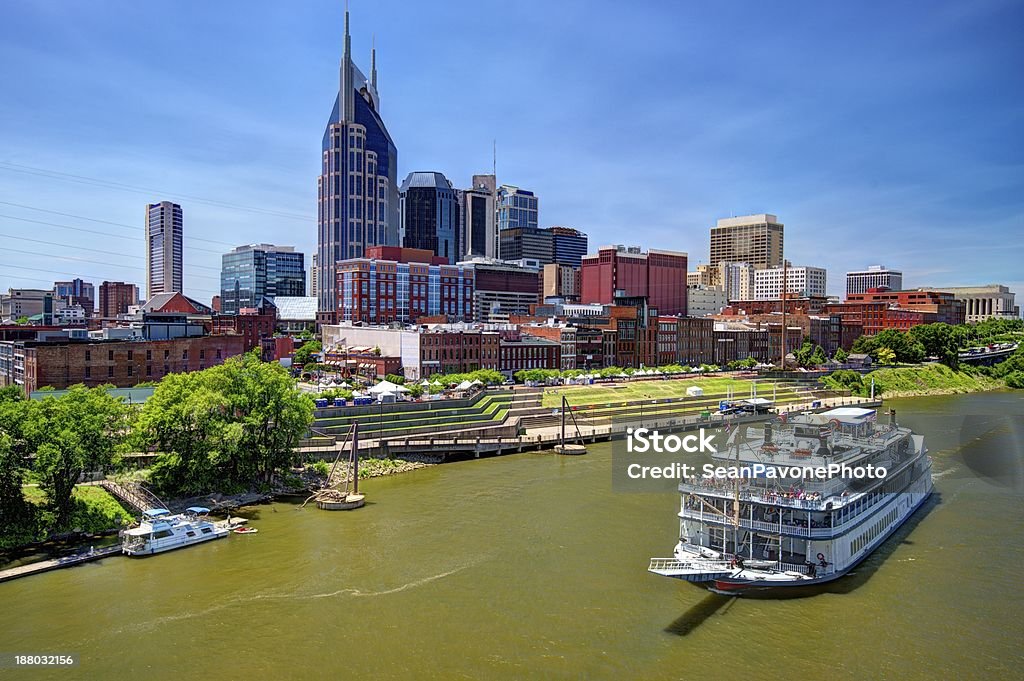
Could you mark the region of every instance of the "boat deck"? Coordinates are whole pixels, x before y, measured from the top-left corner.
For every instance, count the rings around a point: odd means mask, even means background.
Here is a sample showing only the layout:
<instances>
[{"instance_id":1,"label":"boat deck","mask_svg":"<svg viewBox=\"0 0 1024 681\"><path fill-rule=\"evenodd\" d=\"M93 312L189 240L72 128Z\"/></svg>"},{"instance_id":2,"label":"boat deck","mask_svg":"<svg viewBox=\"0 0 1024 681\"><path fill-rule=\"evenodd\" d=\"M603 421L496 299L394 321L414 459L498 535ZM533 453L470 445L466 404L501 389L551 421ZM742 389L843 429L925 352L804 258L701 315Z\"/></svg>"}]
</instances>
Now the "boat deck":
<instances>
[{"instance_id":1,"label":"boat deck","mask_svg":"<svg viewBox=\"0 0 1024 681\"><path fill-rule=\"evenodd\" d=\"M36 562L0 571L0 582L7 581L31 575L102 559L103 558L121 555L121 545L117 544L112 546L85 553Z\"/></svg>"}]
</instances>

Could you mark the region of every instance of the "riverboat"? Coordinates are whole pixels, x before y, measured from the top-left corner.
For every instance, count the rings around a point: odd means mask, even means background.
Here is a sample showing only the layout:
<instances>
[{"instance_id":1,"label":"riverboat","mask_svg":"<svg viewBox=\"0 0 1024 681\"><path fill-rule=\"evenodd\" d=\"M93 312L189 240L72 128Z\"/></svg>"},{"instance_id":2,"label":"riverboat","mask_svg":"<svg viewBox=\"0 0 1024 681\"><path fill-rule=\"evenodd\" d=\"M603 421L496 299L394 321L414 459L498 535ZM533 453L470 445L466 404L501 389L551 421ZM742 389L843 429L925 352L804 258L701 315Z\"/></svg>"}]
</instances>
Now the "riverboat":
<instances>
[{"instance_id":1,"label":"riverboat","mask_svg":"<svg viewBox=\"0 0 1024 681\"><path fill-rule=\"evenodd\" d=\"M122 552L129 556L137 557L150 555L225 537L230 533L231 529L228 523L211 521L208 517L209 509L201 507L190 507L182 514L173 514L165 508L155 508L145 511L137 527L125 530L123 535Z\"/></svg>"},{"instance_id":2,"label":"riverboat","mask_svg":"<svg viewBox=\"0 0 1024 681\"><path fill-rule=\"evenodd\" d=\"M693 477L680 482L680 535L671 558L651 558L649 572L694 583L716 592L739 595L770 592L825 583L842 577L872 553L921 506L933 490L932 467L923 436L897 424L892 410L889 424L879 424L875 409L844 407L818 413L807 413L743 429L735 428L728 438L728 447L713 455L716 467L729 465L752 474L728 479ZM832 465L832 475L820 475Z\"/></svg>"}]
</instances>

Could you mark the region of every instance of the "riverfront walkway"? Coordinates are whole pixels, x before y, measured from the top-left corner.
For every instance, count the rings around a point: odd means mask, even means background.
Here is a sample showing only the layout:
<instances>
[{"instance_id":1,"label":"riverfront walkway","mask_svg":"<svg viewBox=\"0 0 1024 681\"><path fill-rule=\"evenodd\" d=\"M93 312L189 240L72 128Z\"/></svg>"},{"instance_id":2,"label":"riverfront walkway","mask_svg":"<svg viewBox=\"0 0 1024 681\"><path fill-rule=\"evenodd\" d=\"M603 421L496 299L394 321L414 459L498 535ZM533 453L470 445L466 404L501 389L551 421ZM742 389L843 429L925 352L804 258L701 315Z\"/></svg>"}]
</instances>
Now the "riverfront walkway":
<instances>
[{"instance_id":1,"label":"riverfront walkway","mask_svg":"<svg viewBox=\"0 0 1024 681\"><path fill-rule=\"evenodd\" d=\"M121 555L121 545L117 544L81 554L74 555L32 563L0 571L0 583L18 578L93 561L108 557Z\"/></svg>"}]
</instances>

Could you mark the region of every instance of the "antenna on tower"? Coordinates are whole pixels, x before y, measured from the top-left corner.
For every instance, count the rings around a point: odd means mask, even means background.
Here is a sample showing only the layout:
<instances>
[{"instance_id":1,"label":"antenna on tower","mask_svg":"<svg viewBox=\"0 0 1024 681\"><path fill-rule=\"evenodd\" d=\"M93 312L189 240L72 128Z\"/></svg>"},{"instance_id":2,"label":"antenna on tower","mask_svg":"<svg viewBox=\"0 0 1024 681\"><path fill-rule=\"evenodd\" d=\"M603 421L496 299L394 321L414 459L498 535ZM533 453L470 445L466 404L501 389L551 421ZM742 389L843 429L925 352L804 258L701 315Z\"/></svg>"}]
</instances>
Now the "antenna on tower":
<instances>
[{"instance_id":1,"label":"antenna on tower","mask_svg":"<svg viewBox=\"0 0 1024 681\"><path fill-rule=\"evenodd\" d=\"M371 85L376 91L377 83L376 63L375 42L375 32L371 38Z\"/></svg>"},{"instance_id":2,"label":"antenna on tower","mask_svg":"<svg viewBox=\"0 0 1024 681\"><path fill-rule=\"evenodd\" d=\"M492 139L492 173L495 177L495 184L496 182L496 139Z\"/></svg>"}]
</instances>

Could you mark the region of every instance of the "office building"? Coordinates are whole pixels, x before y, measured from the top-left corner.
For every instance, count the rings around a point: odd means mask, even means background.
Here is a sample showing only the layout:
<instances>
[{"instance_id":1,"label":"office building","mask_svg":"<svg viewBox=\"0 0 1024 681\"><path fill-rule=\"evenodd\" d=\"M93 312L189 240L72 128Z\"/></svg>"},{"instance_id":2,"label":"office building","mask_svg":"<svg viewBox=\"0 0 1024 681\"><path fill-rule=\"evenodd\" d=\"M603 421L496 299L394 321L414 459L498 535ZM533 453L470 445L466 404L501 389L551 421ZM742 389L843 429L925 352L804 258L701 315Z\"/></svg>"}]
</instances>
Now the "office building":
<instances>
[{"instance_id":1,"label":"office building","mask_svg":"<svg viewBox=\"0 0 1024 681\"><path fill-rule=\"evenodd\" d=\"M183 217L181 205L168 201L163 201L147 205L145 221L146 267L146 292L148 298L157 294L183 291Z\"/></svg>"},{"instance_id":2,"label":"office building","mask_svg":"<svg viewBox=\"0 0 1024 681\"><path fill-rule=\"evenodd\" d=\"M129 308L138 304L138 287L134 284L119 282L103 281L99 288L99 316L103 318L112 319L128 313Z\"/></svg>"},{"instance_id":3,"label":"office building","mask_svg":"<svg viewBox=\"0 0 1024 681\"><path fill-rule=\"evenodd\" d=\"M557 298L567 301L578 301L580 296L580 269L573 267L556 263L552 263L543 266L542 273L542 299Z\"/></svg>"},{"instance_id":4,"label":"office building","mask_svg":"<svg viewBox=\"0 0 1024 681\"><path fill-rule=\"evenodd\" d=\"M537 260L542 266L554 263L577 268L581 266L582 257L588 252L588 236L578 230L566 227L533 228L516 227L500 231L499 235L501 259L507 261L526 259Z\"/></svg>"},{"instance_id":5,"label":"office building","mask_svg":"<svg viewBox=\"0 0 1024 681\"><path fill-rule=\"evenodd\" d=\"M724 291L728 300L753 300L755 287L754 274L755 270L753 266L747 263L739 262L722 262L709 271L713 273L712 277Z\"/></svg>"},{"instance_id":6,"label":"office building","mask_svg":"<svg viewBox=\"0 0 1024 681\"><path fill-rule=\"evenodd\" d=\"M238 247L222 256L221 287L220 301L221 311L226 314L238 314L241 309L256 307L264 297L285 296L303 296L306 291L306 279L304 255L290 246L277 246L269 244L253 244Z\"/></svg>"},{"instance_id":7,"label":"office building","mask_svg":"<svg viewBox=\"0 0 1024 681\"><path fill-rule=\"evenodd\" d=\"M400 189L400 234L402 247L429 250L450 264L462 259L459 244L459 204L451 183L441 172L411 172L403 182Z\"/></svg>"},{"instance_id":8,"label":"office building","mask_svg":"<svg viewBox=\"0 0 1024 681\"><path fill-rule=\"evenodd\" d=\"M866 270L846 272L846 294L860 294L872 289L884 287L896 291L903 289L902 272L889 269L882 265L870 265Z\"/></svg>"},{"instance_id":9,"label":"office building","mask_svg":"<svg viewBox=\"0 0 1024 681\"><path fill-rule=\"evenodd\" d=\"M687 287L687 314L692 317L703 317L708 315L719 314L729 303L726 293L721 287L715 286L696 285Z\"/></svg>"},{"instance_id":10,"label":"office building","mask_svg":"<svg viewBox=\"0 0 1024 681\"><path fill-rule=\"evenodd\" d=\"M520 228L529 229L535 229L539 227L539 207L538 198L532 192L510 185L503 185L497 189L496 198L497 227L499 235L504 230ZM503 259L516 259L512 256L508 256L504 253L499 253L499 257Z\"/></svg>"},{"instance_id":11,"label":"office building","mask_svg":"<svg viewBox=\"0 0 1024 681\"><path fill-rule=\"evenodd\" d=\"M627 247L619 245L602 247L597 254L586 255L582 260L581 277L581 303L613 304L622 299L646 299L648 307L662 315L687 315L687 253L651 249L643 254L638 247Z\"/></svg>"},{"instance_id":12,"label":"office building","mask_svg":"<svg viewBox=\"0 0 1024 681\"><path fill-rule=\"evenodd\" d=\"M42 325L51 325L55 323L55 314L59 308L65 307L66 303L55 296L52 290L17 288L11 288L6 295L0 295L0 320L11 324L25 317L32 323Z\"/></svg>"},{"instance_id":13,"label":"office building","mask_svg":"<svg viewBox=\"0 0 1024 681\"><path fill-rule=\"evenodd\" d=\"M314 253L311 257L311 261L308 296L316 298L318 294L319 271L318 262L318 254Z\"/></svg>"},{"instance_id":14,"label":"office building","mask_svg":"<svg viewBox=\"0 0 1024 681\"><path fill-rule=\"evenodd\" d=\"M483 323L507 323L511 315L529 315L531 305L536 305L539 301L540 284L541 276L538 268L520 266L514 263L477 258L460 263L473 271L475 288L473 296L475 321Z\"/></svg>"},{"instance_id":15,"label":"office building","mask_svg":"<svg viewBox=\"0 0 1024 681\"><path fill-rule=\"evenodd\" d=\"M790 266L785 268L777 267L753 270L754 284L754 300L775 300L781 298L784 291L786 296L805 297L817 297L826 295L826 282L827 274L824 268L804 266ZM785 287L782 283L785 274Z\"/></svg>"},{"instance_id":16,"label":"office building","mask_svg":"<svg viewBox=\"0 0 1024 681\"><path fill-rule=\"evenodd\" d=\"M346 260L338 263L336 288L339 297L337 308L341 321L374 324L385 324L394 322L411 323L422 317L437 317L447 321L470 321L474 316L474 271L462 265L448 265L443 258L428 250L392 247L370 247L366 257Z\"/></svg>"},{"instance_id":17,"label":"office building","mask_svg":"<svg viewBox=\"0 0 1024 681\"><path fill-rule=\"evenodd\" d=\"M548 228L552 235L552 262L576 268L581 267L582 257L588 253L588 239L587 235L573 228L556 226Z\"/></svg>"},{"instance_id":18,"label":"office building","mask_svg":"<svg viewBox=\"0 0 1024 681\"><path fill-rule=\"evenodd\" d=\"M86 317L92 317L95 310L95 289L94 285L79 278L68 281L59 281L54 283L54 293L56 297L62 300L70 307L80 306L84 310Z\"/></svg>"},{"instance_id":19,"label":"office building","mask_svg":"<svg viewBox=\"0 0 1024 681\"><path fill-rule=\"evenodd\" d=\"M397 176L397 149L381 118L375 63L375 52L371 50L371 65L369 79L353 62L349 29L349 14L345 12L344 50L340 67L339 90L322 139L322 173L318 180L318 300L320 321L329 323L337 318L337 262L362 257L369 246L399 244L399 202Z\"/></svg>"},{"instance_id":20,"label":"office building","mask_svg":"<svg viewBox=\"0 0 1024 681\"><path fill-rule=\"evenodd\" d=\"M495 175L473 175L473 186L469 189L457 191L459 203L459 242L461 254L460 259L469 259L475 257L496 258L498 251L495 202L496 196Z\"/></svg>"},{"instance_id":21,"label":"office building","mask_svg":"<svg viewBox=\"0 0 1024 681\"><path fill-rule=\"evenodd\" d=\"M719 219L715 227L711 228L709 264L714 265L724 262L746 262L756 269L760 269L782 265L784 227L773 214L758 214L745 216Z\"/></svg>"}]
</instances>

